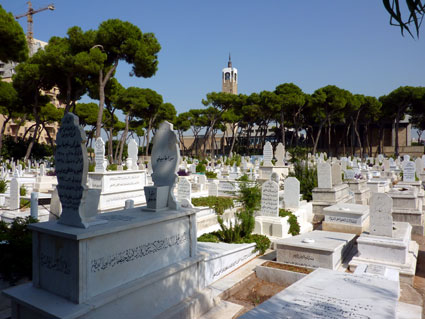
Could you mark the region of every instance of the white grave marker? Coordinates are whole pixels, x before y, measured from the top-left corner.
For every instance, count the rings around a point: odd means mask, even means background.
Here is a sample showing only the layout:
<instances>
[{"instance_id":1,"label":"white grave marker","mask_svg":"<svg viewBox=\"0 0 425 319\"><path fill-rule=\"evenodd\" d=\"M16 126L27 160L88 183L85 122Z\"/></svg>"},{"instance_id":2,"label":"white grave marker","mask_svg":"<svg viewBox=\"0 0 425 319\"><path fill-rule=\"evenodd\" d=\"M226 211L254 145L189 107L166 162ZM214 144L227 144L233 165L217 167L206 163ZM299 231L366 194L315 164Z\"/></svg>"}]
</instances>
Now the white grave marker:
<instances>
[{"instance_id":1,"label":"white grave marker","mask_svg":"<svg viewBox=\"0 0 425 319\"><path fill-rule=\"evenodd\" d=\"M299 201L300 193L300 183L297 178L293 177L288 177L285 179L284 198L285 208L298 208L300 204L300 199Z\"/></svg>"},{"instance_id":2,"label":"white grave marker","mask_svg":"<svg viewBox=\"0 0 425 319\"><path fill-rule=\"evenodd\" d=\"M273 148L270 142L266 142L266 143L263 149L263 166L265 167L269 167L273 166L272 162L273 156Z\"/></svg>"},{"instance_id":3,"label":"white grave marker","mask_svg":"<svg viewBox=\"0 0 425 319\"><path fill-rule=\"evenodd\" d=\"M415 174L416 170L415 163L411 161L407 161L409 162L405 162L403 166L403 181L406 182L415 182Z\"/></svg>"},{"instance_id":4,"label":"white grave marker","mask_svg":"<svg viewBox=\"0 0 425 319\"><path fill-rule=\"evenodd\" d=\"M268 179L262 186L261 210L261 215L268 216L279 217L279 197L278 193L279 191L279 187L277 183Z\"/></svg>"},{"instance_id":5,"label":"white grave marker","mask_svg":"<svg viewBox=\"0 0 425 319\"><path fill-rule=\"evenodd\" d=\"M106 170L105 163L104 158L105 160L105 144L102 138L100 137L96 139L95 146L95 172L105 172Z\"/></svg>"},{"instance_id":6,"label":"white grave marker","mask_svg":"<svg viewBox=\"0 0 425 319\"><path fill-rule=\"evenodd\" d=\"M370 202L370 235L392 237L393 227L392 209L393 203L393 199L389 195L382 193L373 193Z\"/></svg>"},{"instance_id":7,"label":"white grave marker","mask_svg":"<svg viewBox=\"0 0 425 319\"><path fill-rule=\"evenodd\" d=\"M332 188L332 179L331 168L330 164L326 163L318 163L317 167L318 181L318 188Z\"/></svg>"}]
</instances>

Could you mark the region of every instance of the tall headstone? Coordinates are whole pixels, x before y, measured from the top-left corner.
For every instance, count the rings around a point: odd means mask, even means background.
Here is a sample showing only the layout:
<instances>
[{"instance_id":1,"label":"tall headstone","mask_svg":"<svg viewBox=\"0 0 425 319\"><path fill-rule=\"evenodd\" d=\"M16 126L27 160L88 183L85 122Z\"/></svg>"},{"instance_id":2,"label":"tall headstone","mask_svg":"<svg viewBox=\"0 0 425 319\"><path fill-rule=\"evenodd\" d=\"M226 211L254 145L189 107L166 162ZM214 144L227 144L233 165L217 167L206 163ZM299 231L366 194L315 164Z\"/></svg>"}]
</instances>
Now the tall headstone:
<instances>
[{"instance_id":1,"label":"tall headstone","mask_svg":"<svg viewBox=\"0 0 425 319\"><path fill-rule=\"evenodd\" d=\"M128 158L131 160L131 164L128 168L132 170L137 170L138 168L137 164L138 158L138 146L135 140L133 139L131 139L128 144Z\"/></svg>"},{"instance_id":2,"label":"tall headstone","mask_svg":"<svg viewBox=\"0 0 425 319\"><path fill-rule=\"evenodd\" d=\"M179 209L175 196L173 191L178 178L177 172L180 160L180 153L177 136L173 129L173 124L166 121L164 121L156 132L153 141L153 146L151 155L152 169L153 169L152 178L154 185L145 187L145 193L148 209L157 210L168 209L175 210ZM166 196L162 197L164 192L166 192Z\"/></svg>"},{"instance_id":3,"label":"tall headstone","mask_svg":"<svg viewBox=\"0 0 425 319\"><path fill-rule=\"evenodd\" d=\"M273 156L273 148L270 142L266 142L263 149L263 167L269 167L273 166L272 162Z\"/></svg>"},{"instance_id":4,"label":"tall headstone","mask_svg":"<svg viewBox=\"0 0 425 319\"><path fill-rule=\"evenodd\" d=\"M332 188L333 183L332 182L331 166L327 163L318 163L317 167L318 183L318 188Z\"/></svg>"},{"instance_id":5,"label":"tall headstone","mask_svg":"<svg viewBox=\"0 0 425 319\"><path fill-rule=\"evenodd\" d=\"M104 164L105 154L105 144L102 138L98 137L96 140L95 145L95 172L105 172L106 168Z\"/></svg>"},{"instance_id":6,"label":"tall headstone","mask_svg":"<svg viewBox=\"0 0 425 319\"><path fill-rule=\"evenodd\" d=\"M261 215L268 216L279 217L279 187L277 183L271 180L269 180L262 184L261 213Z\"/></svg>"},{"instance_id":7,"label":"tall headstone","mask_svg":"<svg viewBox=\"0 0 425 319\"><path fill-rule=\"evenodd\" d=\"M40 168L39 175L41 176L45 176L45 165L43 162L41 165L40 163Z\"/></svg>"},{"instance_id":8,"label":"tall headstone","mask_svg":"<svg viewBox=\"0 0 425 319\"><path fill-rule=\"evenodd\" d=\"M287 177L285 180L284 194L284 198L285 208L298 208L300 204L300 183L297 178L293 177Z\"/></svg>"},{"instance_id":9,"label":"tall headstone","mask_svg":"<svg viewBox=\"0 0 425 319\"><path fill-rule=\"evenodd\" d=\"M331 167L332 173L332 182L333 186L336 185L338 185L342 183L342 173L340 164L336 163L333 163Z\"/></svg>"},{"instance_id":10,"label":"tall headstone","mask_svg":"<svg viewBox=\"0 0 425 319\"><path fill-rule=\"evenodd\" d=\"M392 237L393 229L393 225L392 210L393 202L392 198L388 195L383 193L373 193L373 194L370 200L370 235Z\"/></svg>"},{"instance_id":11,"label":"tall headstone","mask_svg":"<svg viewBox=\"0 0 425 319\"><path fill-rule=\"evenodd\" d=\"M285 165L284 161L285 153L285 148L283 144L281 143L279 143L276 148L275 155L277 161L275 165L280 167Z\"/></svg>"},{"instance_id":12,"label":"tall headstone","mask_svg":"<svg viewBox=\"0 0 425 319\"><path fill-rule=\"evenodd\" d=\"M270 177L271 180L279 184L280 180L280 177L278 173L277 172L273 172Z\"/></svg>"},{"instance_id":13,"label":"tall headstone","mask_svg":"<svg viewBox=\"0 0 425 319\"><path fill-rule=\"evenodd\" d=\"M411 161L407 161L409 162L405 162L403 166L403 181L406 182L415 182L415 174L416 170L415 163Z\"/></svg>"},{"instance_id":14,"label":"tall headstone","mask_svg":"<svg viewBox=\"0 0 425 319\"><path fill-rule=\"evenodd\" d=\"M95 220L97 213L98 204L100 193L100 189L92 189L88 190L87 185L88 159L85 145L86 139L85 131L79 126L79 120L77 116L69 112L62 119L60 128L57 134L56 143L57 144L55 158L56 168L56 172L58 183L57 187L59 196L62 206L62 212L59 223L71 226L86 228L92 225L106 222L106 220Z\"/></svg>"},{"instance_id":15,"label":"tall headstone","mask_svg":"<svg viewBox=\"0 0 425 319\"><path fill-rule=\"evenodd\" d=\"M218 196L218 183L220 183L216 180L212 180L212 181L208 183L208 196Z\"/></svg>"},{"instance_id":16,"label":"tall headstone","mask_svg":"<svg viewBox=\"0 0 425 319\"><path fill-rule=\"evenodd\" d=\"M190 182L185 178L181 178L178 184L177 195L179 203L180 202L184 199L188 199L190 202L191 198L192 186Z\"/></svg>"},{"instance_id":17,"label":"tall headstone","mask_svg":"<svg viewBox=\"0 0 425 319\"><path fill-rule=\"evenodd\" d=\"M18 181L17 178L12 178L10 182L10 189L9 206L10 210L18 210L20 207L20 186Z\"/></svg>"}]
</instances>

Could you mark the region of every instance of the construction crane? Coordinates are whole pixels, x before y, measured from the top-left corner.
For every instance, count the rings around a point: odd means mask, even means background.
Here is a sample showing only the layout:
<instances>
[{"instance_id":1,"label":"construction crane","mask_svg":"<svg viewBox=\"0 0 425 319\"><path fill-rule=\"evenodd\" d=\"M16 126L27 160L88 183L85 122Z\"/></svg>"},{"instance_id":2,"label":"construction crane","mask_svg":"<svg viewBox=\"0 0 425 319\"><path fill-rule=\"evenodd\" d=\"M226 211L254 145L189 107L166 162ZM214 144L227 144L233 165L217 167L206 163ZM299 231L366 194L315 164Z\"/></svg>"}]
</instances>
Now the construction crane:
<instances>
[{"instance_id":1,"label":"construction crane","mask_svg":"<svg viewBox=\"0 0 425 319\"><path fill-rule=\"evenodd\" d=\"M33 15L40 12L47 10L52 10L52 12L55 8L53 4L50 4L46 7L35 10L32 8L32 4L31 1L27 1L28 6L28 10L26 13L19 15L15 16L15 20L26 16L27 18L27 36L26 34L29 50L30 50L30 54L32 53L33 37Z\"/></svg>"}]
</instances>

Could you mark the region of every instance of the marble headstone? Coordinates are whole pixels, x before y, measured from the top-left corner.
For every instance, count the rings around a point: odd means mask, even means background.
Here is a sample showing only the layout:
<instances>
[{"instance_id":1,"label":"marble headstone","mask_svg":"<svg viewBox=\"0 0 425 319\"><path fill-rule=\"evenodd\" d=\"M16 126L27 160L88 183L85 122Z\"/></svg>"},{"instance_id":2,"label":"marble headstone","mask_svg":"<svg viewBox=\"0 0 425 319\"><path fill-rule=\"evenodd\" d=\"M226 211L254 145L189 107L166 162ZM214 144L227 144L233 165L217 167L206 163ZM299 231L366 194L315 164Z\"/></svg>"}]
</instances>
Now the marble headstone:
<instances>
[{"instance_id":1,"label":"marble headstone","mask_svg":"<svg viewBox=\"0 0 425 319\"><path fill-rule=\"evenodd\" d=\"M336 163L333 163L331 167L332 173L332 184L334 185L338 185L342 183L342 177L341 168L340 164Z\"/></svg>"},{"instance_id":2,"label":"marble headstone","mask_svg":"<svg viewBox=\"0 0 425 319\"><path fill-rule=\"evenodd\" d=\"M285 148L283 144L281 143L279 143L276 148L275 155L277 161L275 165L278 166L283 166L285 165L284 161L285 153Z\"/></svg>"},{"instance_id":3,"label":"marble headstone","mask_svg":"<svg viewBox=\"0 0 425 319\"><path fill-rule=\"evenodd\" d=\"M273 166L272 162L273 156L273 148L270 142L266 142L263 149L263 166L265 167L269 167Z\"/></svg>"},{"instance_id":4,"label":"marble headstone","mask_svg":"<svg viewBox=\"0 0 425 319\"><path fill-rule=\"evenodd\" d=\"M393 229L393 225L392 210L393 202L392 198L388 195L383 193L373 193L373 194L370 200L370 235L392 237Z\"/></svg>"},{"instance_id":5,"label":"marble headstone","mask_svg":"<svg viewBox=\"0 0 425 319\"><path fill-rule=\"evenodd\" d=\"M95 145L95 172L104 172L106 171L105 162L105 144L102 138L99 136L96 140Z\"/></svg>"},{"instance_id":6,"label":"marble headstone","mask_svg":"<svg viewBox=\"0 0 425 319\"><path fill-rule=\"evenodd\" d=\"M218 181L216 180L212 180L212 181L208 183L208 196L218 196Z\"/></svg>"},{"instance_id":7,"label":"marble headstone","mask_svg":"<svg viewBox=\"0 0 425 319\"><path fill-rule=\"evenodd\" d=\"M423 166L423 162L421 158L418 158L415 160L416 174L419 178L420 176L420 174L424 173Z\"/></svg>"},{"instance_id":8,"label":"marble headstone","mask_svg":"<svg viewBox=\"0 0 425 319\"><path fill-rule=\"evenodd\" d=\"M177 136L173 129L173 124L166 121L161 123L154 137L151 158L153 174L152 175L153 187L149 186L145 188L145 194L147 189L151 195L153 189L157 187L156 194L158 194L159 188L166 189L168 194L165 199L165 202L160 202L159 197L151 196L147 196L147 205L148 209L167 209L176 210L179 208L174 194L174 188L178 178L177 172L180 160L180 153Z\"/></svg>"},{"instance_id":9,"label":"marble headstone","mask_svg":"<svg viewBox=\"0 0 425 319\"><path fill-rule=\"evenodd\" d=\"M88 159L86 145L86 136L84 131L79 125L79 120L77 116L72 113L66 113L62 119L60 128L57 134L56 143L57 144L55 157L56 167L56 172L58 183L57 188L62 207L62 213L58 222L66 225L86 228L92 225L107 222L104 220L95 220L97 213L98 204L100 193L100 189L92 189L88 190L87 185Z\"/></svg>"},{"instance_id":10,"label":"marble headstone","mask_svg":"<svg viewBox=\"0 0 425 319\"><path fill-rule=\"evenodd\" d=\"M415 182L415 174L416 170L415 163L411 161L408 161L404 163L403 168L403 181L406 182Z\"/></svg>"},{"instance_id":11,"label":"marble headstone","mask_svg":"<svg viewBox=\"0 0 425 319\"><path fill-rule=\"evenodd\" d=\"M278 217L279 215L279 187L277 183L273 181L269 180L262 184L261 212L261 215L265 216L269 216Z\"/></svg>"},{"instance_id":12,"label":"marble headstone","mask_svg":"<svg viewBox=\"0 0 425 319\"><path fill-rule=\"evenodd\" d=\"M293 177L288 177L285 179L284 198L285 208L298 208L300 204L300 183L297 178Z\"/></svg>"},{"instance_id":13,"label":"marble headstone","mask_svg":"<svg viewBox=\"0 0 425 319\"><path fill-rule=\"evenodd\" d=\"M318 183L318 188L332 188L333 183L332 182L332 177L331 168L330 164L326 163L318 163L317 167Z\"/></svg>"},{"instance_id":14,"label":"marble headstone","mask_svg":"<svg viewBox=\"0 0 425 319\"><path fill-rule=\"evenodd\" d=\"M138 168L137 164L138 158L138 146L135 140L133 139L131 139L128 144L128 157L131 161L131 164L128 168L132 170L137 170Z\"/></svg>"},{"instance_id":15,"label":"marble headstone","mask_svg":"<svg viewBox=\"0 0 425 319\"><path fill-rule=\"evenodd\" d=\"M18 181L17 178L12 178L10 182L10 193L9 206L10 210L16 210L20 208L20 186Z\"/></svg>"},{"instance_id":16,"label":"marble headstone","mask_svg":"<svg viewBox=\"0 0 425 319\"><path fill-rule=\"evenodd\" d=\"M185 178L181 178L178 184L177 195L179 203L180 201L181 203L183 199L188 199L190 202L191 198L192 186L190 182Z\"/></svg>"}]
</instances>

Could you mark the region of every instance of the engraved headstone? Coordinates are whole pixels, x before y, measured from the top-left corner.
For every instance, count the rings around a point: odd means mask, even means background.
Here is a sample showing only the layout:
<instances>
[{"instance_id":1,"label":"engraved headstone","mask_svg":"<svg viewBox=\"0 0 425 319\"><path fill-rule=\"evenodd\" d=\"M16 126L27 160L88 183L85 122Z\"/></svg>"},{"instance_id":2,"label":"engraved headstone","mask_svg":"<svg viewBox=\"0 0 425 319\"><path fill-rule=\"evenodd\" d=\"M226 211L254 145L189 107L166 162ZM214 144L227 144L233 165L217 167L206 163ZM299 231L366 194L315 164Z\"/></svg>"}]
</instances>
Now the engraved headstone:
<instances>
[{"instance_id":1,"label":"engraved headstone","mask_svg":"<svg viewBox=\"0 0 425 319\"><path fill-rule=\"evenodd\" d=\"M332 188L332 179L331 168L330 164L326 163L318 163L317 167L318 183L318 188Z\"/></svg>"},{"instance_id":2,"label":"engraved headstone","mask_svg":"<svg viewBox=\"0 0 425 319\"><path fill-rule=\"evenodd\" d=\"M275 165L278 166L283 166L285 165L284 161L285 153L285 148L283 144L281 143L279 143L276 148L275 155L277 161Z\"/></svg>"},{"instance_id":3,"label":"engraved headstone","mask_svg":"<svg viewBox=\"0 0 425 319\"><path fill-rule=\"evenodd\" d=\"M137 170L138 168L137 164L138 158L138 146L135 140L133 139L131 139L128 144L128 157L131 161L131 165L127 167L132 170Z\"/></svg>"},{"instance_id":4,"label":"engraved headstone","mask_svg":"<svg viewBox=\"0 0 425 319\"><path fill-rule=\"evenodd\" d=\"M280 180L280 177L278 173L277 172L273 172L270 177L271 180L279 184Z\"/></svg>"},{"instance_id":5,"label":"engraved headstone","mask_svg":"<svg viewBox=\"0 0 425 319\"><path fill-rule=\"evenodd\" d=\"M269 167L273 166L272 162L273 156L273 148L270 142L266 142L263 149L263 166L265 167Z\"/></svg>"},{"instance_id":6,"label":"engraved headstone","mask_svg":"<svg viewBox=\"0 0 425 319\"><path fill-rule=\"evenodd\" d=\"M279 187L277 183L273 181L269 180L262 184L261 210L260 214L264 216L268 216L279 217L279 197L278 193L279 191Z\"/></svg>"},{"instance_id":7,"label":"engraved headstone","mask_svg":"<svg viewBox=\"0 0 425 319\"><path fill-rule=\"evenodd\" d=\"M20 186L18 181L17 178L12 178L10 182L10 190L9 205L9 209L12 210L16 210L20 208Z\"/></svg>"},{"instance_id":8,"label":"engraved headstone","mask_svg":"<svg viewBox=\"0 0 425 319\"><path fill-rule=\"evenodd\" d=\"M190 182L185 178L181 178L178 184L177 193L177 198L180 203L183 199L188 199L190 202L191 198L192 186Z\"/></svg>"},{"instance_id":9,"label":"engraved headstone","mask_svg":"<svg viewBox=\"0 0 425 319\"><path fill-rule=\"evenodd\" d=\"M88 190L87 185L88 159L85 145L86 139L85 131L79 126L79 121L77 116L71 113L66 113L62 119L60 128L57 134L56 143L57 144L55 158L56 168L56 172L58 183L57 187L59 196L62 206L62 212L59 223L77 227L86 228L91 225L106 222L103 220L95 220L97 213L98 204L100 193L100 189L92 189Z\"/></svg>"},{"instance_id":10,"label":"engraved headstone","mask_svg":"<svg viewBox=\"0 0 425 319\"><path fill-rule=\"evenodd\" d=\"M355 177L355 173L353 169L349 169L344 171L345 179L349 180L353 180Z\"/></svg>"},{"instance_id":11,"label":"engraved headstone","mask_svg":"<svg viewBox=\"0 0 425 319\"><path fill-rule=\"evenodd\" d=\"M300 204L300 183L297 178L293 177L287 177L285 180L284 194L284 198L285 208L298 208Z\"/></svg>"},{"instance_id":12,"label":"engraved headstone","mask_svg":"<svg viewBox=\"0 0 425 319\"><path fill-rule=\"evenodd\" d=\"M389 159L384 159L383 163L384 167L384 169L385 171L389 171L390 169L390 163Z\"/></svg>"},{"instance_id":13,"label":"engraved headstone","mask_svg":"<svg viewBox=\"0 0 425 319\"><path fill-rule=\"evenodd\" d=\"M102 138L98 137L96 140L95 145L95 172L105 172L106 168L104 164L105 154L105 144Z\"/></svg>"},{"instance_id":14,"label":"engraved headstone","mask_svg":"<svg viewBox=\"0 0 425 319\"><path fill-rule=\"evenodd\" d=\"M392 213L393 199L389 195L382 193L373 193L370 202L370 233L371 235L392 237L393 229L393 222Z\"/></svg>"},{"instance_id":15,"label":"engraved headstone","mask_svg":"<svg viewBox=\"0 0 425 319\"><path fill-rule=\"evenodd\" d=\"M414 182L415 180L415 174L416 170L415 163L411 161L409 161L405 163L403 167L403 181L406 182Z\"/></svg>"},{"instance_id":16,"label":"engraved headstone","mask_svg":"<svg viewBox=\"0 0 425 319\"><path fill-rule=\"evenodd\" d=\"M154 137L151 157L153 173L152 174L152 180L155 185L145 187L145 191L147 202L147 208L157 211L158 210L167 209L175 210L179 208L173 191L178 178L177 172L180 160L180 153L177 136L173 129L173 124L166 121L161 123L161 124ZM166 196L162 195L166 192Z\"/></svg>"},{"instance_id":17,"label":"engraved headstone","mask_svg":"<svg viewBox=\"0 0 425 319\"><path fill-rule=\"evenodd\" d=\"M331 168L332 172L332 184L334 185L338 185L342 183L342 175L341 168L340 164L336 163L334 163Z\"/></svg>"},{"instance_id":18,"label":"engraved headstone","mask_svg":"<svg viewBox=\"0 0 425 319\"><path fill-rule=\"evenodd\" d=\"M218 196L218 181L216 180L214 180L208 183L208 196Z\"/></svg>"}]
</instances>

